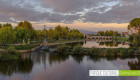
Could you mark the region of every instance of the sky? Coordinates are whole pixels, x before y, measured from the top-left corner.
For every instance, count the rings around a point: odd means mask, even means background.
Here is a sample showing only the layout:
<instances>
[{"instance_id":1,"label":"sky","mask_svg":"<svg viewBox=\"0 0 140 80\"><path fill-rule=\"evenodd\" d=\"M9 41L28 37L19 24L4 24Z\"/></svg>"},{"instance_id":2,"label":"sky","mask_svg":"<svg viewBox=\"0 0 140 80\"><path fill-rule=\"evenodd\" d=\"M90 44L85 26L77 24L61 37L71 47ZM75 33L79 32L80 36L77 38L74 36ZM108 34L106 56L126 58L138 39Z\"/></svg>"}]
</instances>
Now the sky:
<instances>
[{"instance_id":1,"label":"sky","mask_svg":"<svg viewBox=\"0 0 140 80\"><path fill-rule=\"evenodd\" d=\"M114 30L122 32L127 31L127 28L128 24L132 19L140 17L140 0L0 0L0 23L5 23L7 22L12 23L13 26L16 26L17 23L24 20L30 21L35 29L42 29L44 24L45 26L46 24L47 28L53 28L58 25L67 26L72 29L72 28L76 28L82 30L93 31L95 32L101 30Z\"/></svg>"}]
</instances>

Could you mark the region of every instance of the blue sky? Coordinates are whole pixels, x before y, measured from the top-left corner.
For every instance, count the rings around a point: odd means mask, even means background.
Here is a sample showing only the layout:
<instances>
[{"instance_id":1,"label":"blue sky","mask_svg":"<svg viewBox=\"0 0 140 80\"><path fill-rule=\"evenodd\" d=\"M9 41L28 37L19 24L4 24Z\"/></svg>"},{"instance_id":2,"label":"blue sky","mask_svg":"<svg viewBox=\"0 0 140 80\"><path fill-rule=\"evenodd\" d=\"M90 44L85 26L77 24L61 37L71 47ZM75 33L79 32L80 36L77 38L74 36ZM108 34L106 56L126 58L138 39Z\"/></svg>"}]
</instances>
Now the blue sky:
<instances>
[{"instance_id":1,"label":"blue sky","mask_svg":"<svg viewBox=\"0 0 140 80\"><path fill-rule=\"evenodd\" d=\"M87 30L92 31L105 30L109 29L121 31L127 31L127 26L128 24L133 18L140 17L140 1L138 0L0 0L0 21L1 23L10 22L14 25L20 21L27 20L33 23L33 26L37 29L42 29L42 27L45 23L48 27L54 27L57 25L68 26L71 28L75 28Z\"/></svg>"}]
</instances>

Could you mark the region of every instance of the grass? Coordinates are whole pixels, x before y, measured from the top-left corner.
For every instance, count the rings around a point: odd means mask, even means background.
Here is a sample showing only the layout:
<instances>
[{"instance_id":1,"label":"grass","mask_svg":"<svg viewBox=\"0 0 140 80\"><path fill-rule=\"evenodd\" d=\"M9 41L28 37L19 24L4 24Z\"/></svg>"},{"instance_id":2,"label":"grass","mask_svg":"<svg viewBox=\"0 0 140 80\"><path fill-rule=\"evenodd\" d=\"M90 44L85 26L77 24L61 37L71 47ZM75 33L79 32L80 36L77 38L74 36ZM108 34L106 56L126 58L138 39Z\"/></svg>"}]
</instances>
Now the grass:
<instances>
[{"instance_id":1,"label":"grass","mask_svg":"<svg viewBox=\"0 0 140 80\"><path fill-rule=\"evenodd\" d=\"M31 44L27 45L12 45L4 47L4 49L6 49L12 46L13 47L17 50L29 50L35 47L39 46L39 44Z\"/></svg>"},{"instance_id":2,"label":"grass","mask_svg":"<svg viewBox=\"0 0 140 80\"><path fill-rule=\"evenodd\" d=\"M129 41L129 38L123 37L113 37L113 40L118 41Z\"/></svg>"},{"instance_id":3,"label":"grass","mask_svg":"<svg viewBox=\"0 0 140 80\"><path fill-rule=\"evenodd\" d=\"M85 39L70 39L60 40L56 40L52 39L54 40L47 40L48 43L64 43L72 41L76 41L83 40Z\"/></svg>"}]
</instances>

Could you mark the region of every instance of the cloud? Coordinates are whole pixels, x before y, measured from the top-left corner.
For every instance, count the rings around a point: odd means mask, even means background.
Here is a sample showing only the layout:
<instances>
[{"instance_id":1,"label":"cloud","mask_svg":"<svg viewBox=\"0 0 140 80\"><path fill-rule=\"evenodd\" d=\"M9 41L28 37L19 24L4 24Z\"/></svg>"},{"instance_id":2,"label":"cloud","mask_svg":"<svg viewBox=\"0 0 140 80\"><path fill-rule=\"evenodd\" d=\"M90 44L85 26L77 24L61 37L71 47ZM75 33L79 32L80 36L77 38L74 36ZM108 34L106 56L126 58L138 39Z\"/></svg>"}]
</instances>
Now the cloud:
<instances>
[{"instance_id":1,"label":"cloud","mask_svg":"<svg viewBox=\"0 0 140 80\"><path fill-rule=\"evenodd\" d=\"M38 23L39 22L59 23L70 24L70 23L72 24L76 21L82 22L85 23L101 23L103 24L116 23L120 24L127 23L134 18L139 17L140 17L140 4L140 0L0 0L0 22L10 22L17 23L18 21L27 20Z\"/></svg>"}]
</instances>

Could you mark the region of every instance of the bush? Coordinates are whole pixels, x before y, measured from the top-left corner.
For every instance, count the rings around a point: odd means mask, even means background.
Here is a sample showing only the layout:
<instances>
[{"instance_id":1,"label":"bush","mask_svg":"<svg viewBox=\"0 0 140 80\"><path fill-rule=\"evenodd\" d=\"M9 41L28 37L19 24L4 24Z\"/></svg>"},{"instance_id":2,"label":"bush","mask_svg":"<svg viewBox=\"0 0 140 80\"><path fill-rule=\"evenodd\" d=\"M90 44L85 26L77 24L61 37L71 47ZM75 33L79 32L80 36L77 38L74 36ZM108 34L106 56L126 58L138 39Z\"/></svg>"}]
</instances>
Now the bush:
<instances>
[{"instance_id":1,"label":"bush","mask_svg":"<svg viewBox=\"0 0 140 80\"><path fill-rule=\"evenodd\" d=\"M120 48L120 53L123 55L128 55L128 51L127 53L126 49Z\"/></svg>"},{"instance_id":2,"label":"bush","mask_svg":"<svg viewBox=\"0 0 140 80\"><path fill-rule=\"evenodd\" d=\"M9 47L7 50L6 48L4 52L3 50L0 54L0 60L8 60L19 59L20 55L20 52L17 52L15 48L13 47Z\"/></svg>"},{"instance_id":3,"label":"bush","mask_svg":"<svg viewBox=\"0 0 140 80\"><path fill-rule=\"evenodd\" d=\"M114 48L110 48L106 50L107 56L117 56L119 52L119 49Z\"/></svg>"},{"instance_id":4,"label":"bush","mask_svg":"<svg viewBox=\"0 0 140 80\"><path fill-rule=\"evenodd\" d=\"M15 48L11 46L12 47L10 47L7 49L6 50L7 53L10 54L16 54L16 49Z\"/></svg>"},{"instance_id":5,"label":"bush","mask_svg":"<svg viewBox=\"0 0 140 80\"><path fill-rule=\"evenodd\" d=\"M83 49L81 45L77 45L73 48L72 53L73 54L83 54L84 50L83 52Z\"/></svg>"},{"instance_id":6,"label":"bush","mask_svg":"<svg viewBox=\"0 0 140 80\"><path fill-rule=\"evenodd\" d=\"M58 46L56 51L61 54L67 54L69 49L70 48L66 45L62 45Z\"/></svg>"},{"instance_id":7,"label":"bush","mask_svg":"<svg viewBox=\"0 0 140 80\"><path fill-rule=\"evenodd\" d=\"M105 53L103 49L97 48L91 47L93 48L90 48L87 50L87 54L90 54L96 56L102 56L103 54L103 57Z\"/></svg>"}]
</instances>

